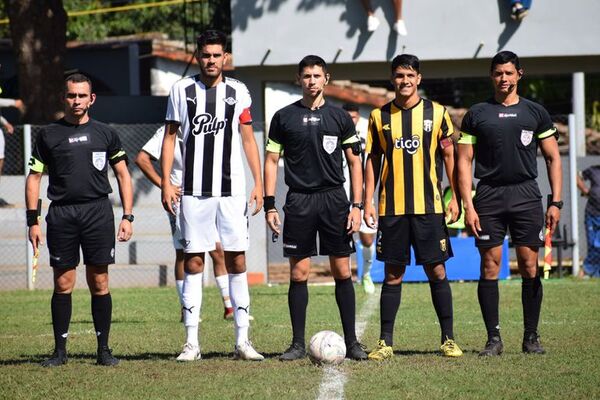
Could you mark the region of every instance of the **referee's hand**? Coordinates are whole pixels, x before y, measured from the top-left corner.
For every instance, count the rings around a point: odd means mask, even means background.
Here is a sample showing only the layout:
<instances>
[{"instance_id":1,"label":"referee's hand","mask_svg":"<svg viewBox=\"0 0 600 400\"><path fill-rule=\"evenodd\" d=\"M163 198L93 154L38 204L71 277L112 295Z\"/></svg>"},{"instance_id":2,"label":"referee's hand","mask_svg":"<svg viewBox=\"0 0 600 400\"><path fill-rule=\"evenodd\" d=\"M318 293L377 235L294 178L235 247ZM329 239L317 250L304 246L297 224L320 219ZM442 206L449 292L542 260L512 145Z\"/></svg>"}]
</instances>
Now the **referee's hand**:
<instances>
[{"instance_id":1,"label":"referee's hand","mask_svg":"<svg viewBox=\"0 0 600 400\"><path fill-rule=\"evenodd\" d=\"M131 237L133 233L132 223L128 220L122 219L120 223L117 237L119 242L124 242L128 241Z\"/></svg>"},{"instance_id":2,"label":"referee's hand","mask_svg":"<svg viewBox=\"0 0 600 400\"><path fill-rule=\"evenodd\" d=\"M560 211L561 210L556 207L552 206L547 208L545 219L546 227L550 228L551 235L553 235L557 225L560 219Z\"/></svg>"},{"instance_id":3,"label":"referee's hand","mask_svg":"<svg viewBox=\"0 0 600 400\"><path fill-rule=\"evenodd\" d=\"M361 212L359 208L357 207L353 207L350 212L348 216L347 222L347 226L346 226L348 234L352 234L358 232L360 228L361 222Z\"/></svg>"},{"instance_id":4,"label":"referee's hand","mask_svg":"<svg viewBox=\"0 0 600 400\"><path fill-rule=\"evenodd\" d=\"M377 217L375 207L371 204L365 204L365 206L363 218L367 226L372 229L377 229Z\"/></svg>"},{"instance_id":5,"label":"referee's hand","mask_svg":"<svg viewBox=\"0 0 600 400\"><path fill-rule=\"evenodd\" d=\"M172 215L176 215L174 209L174 205L178 203L179 199L176 188L167 180L163 180L161 187L161 191L162 203L164 209Z\"/></svg>"},{"instance_id":6,"label":"referee's hand","mask_svg":"<svg viewBox=\"0 0 600 400\"><path fill-rule=\"evenodd\" d=\"M29 229L29 241L31 242L33 249L34 255L38 248L43 245L41 228L40 226L36 224L37 225L32 225Z\"/></svg>"},{"instance_id":7,"label":"referee's hand","mask_svg":"<svg viewBox=\"0 0 600 400\"><path fill-rule=\"evenodd\" d=\"M465 209L465 224L473 234L475 237L479 238L479 232L481 232L481 227L479 218L477 213L472 206Z\"/></svg>"},{"instance_id":8,"label":"referee's hand","mask_svg":"<svg viewBox=\"0 0 600 400\"><path fill-rule=\"evenodd\" d=\"M278 211L275 209L271 209L266 212L265 216L267 224L272 231L278 235L281 235L280 228L281 223L279 218Z\"/></svg>"}]
</instances>

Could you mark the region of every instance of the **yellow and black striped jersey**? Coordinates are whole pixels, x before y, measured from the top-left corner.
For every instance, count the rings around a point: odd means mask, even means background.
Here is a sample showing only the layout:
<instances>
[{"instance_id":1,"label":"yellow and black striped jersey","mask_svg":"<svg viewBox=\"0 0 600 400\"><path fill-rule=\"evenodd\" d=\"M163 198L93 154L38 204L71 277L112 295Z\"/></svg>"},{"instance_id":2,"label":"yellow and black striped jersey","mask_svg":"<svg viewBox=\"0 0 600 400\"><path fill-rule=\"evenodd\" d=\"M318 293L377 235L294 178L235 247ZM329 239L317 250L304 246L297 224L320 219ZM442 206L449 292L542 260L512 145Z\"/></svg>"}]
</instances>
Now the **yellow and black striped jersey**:
<instances>
[{"instance_id":1,"label":"yellow and black striped jersey","mask_svg":"<svg viewBox=\"0 0 600 400\"><path fill-rule=\"evenodd\" d=\"M443 159L441 151L440 140L451 136L454 131L448 112L441 104L422 98L414 107L405 110L396 106L393 101L378 109L373 110L370 116L366 148L366 152L375 155L384 155L380 173L379 206L379 216L385 216L412 214L429 214L444 213L441 196L442 164Z\"/></svg>"}]
</instances>

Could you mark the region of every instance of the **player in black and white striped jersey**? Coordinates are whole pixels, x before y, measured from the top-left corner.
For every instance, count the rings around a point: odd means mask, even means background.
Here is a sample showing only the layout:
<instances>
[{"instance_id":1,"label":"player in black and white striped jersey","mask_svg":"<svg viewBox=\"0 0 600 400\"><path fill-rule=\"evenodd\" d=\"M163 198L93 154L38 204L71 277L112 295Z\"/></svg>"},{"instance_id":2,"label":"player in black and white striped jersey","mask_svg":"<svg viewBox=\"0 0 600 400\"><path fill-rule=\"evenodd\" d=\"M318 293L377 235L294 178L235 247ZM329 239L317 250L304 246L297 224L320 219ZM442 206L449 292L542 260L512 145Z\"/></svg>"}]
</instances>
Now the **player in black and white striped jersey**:
<instances>
[{"instance_id":1,"label":"player in black and white striped jersey","mask_svg":"<svg viewBox=\"0 0 600 400\"><path fill-rule=\"evenodd\" d=\"M202 279L205 252L215 250L215 242L221 242L225 253L225 261L229 276L230 296L233 304L236 336L235 356L242 359L262 360L263 356L256 352L248 338L249 318L249 295L246 272L245 253L249 246L248 231L248 207L254 205L253 216L262 208L263 196L259 154L251 124L252 120L250 112L251 98L246 86L237 80L223 77L222 70L228 55L226 51L227 39L222 32L210 30L198 37L198 63L202 74L182 79L175 83L169 96L161 161L162 177L169 176L172 168L176 133L180 128L183 141L183 189L181 200L167 178L161 181L163 207L173 214L173 206L180 201L180 214L185 256L185 274L183 290L184 317L187 339L178 360L187 361L199 359L198 321L202 298ZM243 147L255 183L250 195L250 202L246 202L245 176L240 146Z\"/></svg>"}]
</instances>

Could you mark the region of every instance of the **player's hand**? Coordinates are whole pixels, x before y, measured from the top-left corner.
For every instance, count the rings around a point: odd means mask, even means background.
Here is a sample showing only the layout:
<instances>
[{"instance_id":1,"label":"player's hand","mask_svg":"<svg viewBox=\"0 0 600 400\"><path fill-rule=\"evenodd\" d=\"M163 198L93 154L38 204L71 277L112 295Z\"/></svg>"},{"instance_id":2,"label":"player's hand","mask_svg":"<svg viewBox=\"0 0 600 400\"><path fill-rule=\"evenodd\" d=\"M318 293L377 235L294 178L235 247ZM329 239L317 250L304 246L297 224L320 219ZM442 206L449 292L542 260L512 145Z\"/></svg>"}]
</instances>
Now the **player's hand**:
<instances>
[{"instance_id":1,"label":"player's hand","mask_svg":"<svg viewBox=\"0 0 600 400\"><path fill-rule=\"evenodd\" d=\"M163 208L172 215L176 215L174 209L174 205L179 202L179 197L177 194L176 188L169 182L163 182L161 189L161 195Z\"/></svg>"},{"instance_id":2,"label":"player's hand","mask_svg":"<svg viewBox=\"0 0 600 400\"><path fill-rule=\"evenodd\" d=\"M359 208L357 207L352 207L352 208L348 216L346 229L348 234L352 234L358 232L360 228L361 222L361 213Z\"/></svg>"},{"instance_id":3,"label":"player's hand","mask_svg":"<svg viewBox=\"0 0 600 400\"><path fill-rule=\"evenodd\" d=\"M272 231L278 235L281 235L280 228L281 223L279 218L278 211L274 209L273 209L266 212L265 216L267 224Z\"/></svg>"},{"instance_id":4,"label":"player's hand","mask_svg":"<svg viewBox=\"0 0 600 400\"><path fill-rule=\"evenodd\" d=\"M36 224L37 225L32 225L29 229L29 241L31 242L33 249L34 254L38 251L39 247L43 245L42 238L42 234L40 225Z\"/></svg>"},{"instance_id":5,"label":"player's hand","mask_svg":"<svg viewBox=\"0 0 600 400\"><path fill-rule=\"evenodd\" d=\"M469 230L473 233L475 237L479 238L479 232L481 232L481 227L479 218L477 213L472 205L471 207L465 209L465 226L469 228Z\"/></svg>"},{"instance_id":6,"label":"player's hand","mask_svg":"<svg viewBox=\"0 0 600 400\"><path fill-rule=\"evenodd\" d=\"M253 189L250 195L250 198L248 202L248 207L251 208L254 203L254 209L252 213L252 216L256 215L262 208L264 203L263 192L262 188L260 185L256 185Z\"/></svg>"},{"instance_id":7,"label":"player's hand","mask_svg":"<svg viewBox=\"0 0 600 400\"><path fill-rule=\"evenodd\" d=\"M372 204L366 205L365 203L364 213L363 218L367 226L371 228L372 229L377 229L377 216L375 208Z\"/></svg>"},{"instance_id":8,"label":"player's hand","mask_svg":"<svg viewBox=\"0 0 600 400\"><path fill-rule=\"evenodd\" d=\"M459 216L459 208L457 199L453 196L450 201L446 210L446 223L449 224L453 223L457 221Z\"/></svg>"},{"instance_id":9,"label":"player's hand","mask_svg":"<svg viewBox=\"0 0 600 400\"><path fill-rule=\"evenodd\" d=\"M12 135L14 132L14 126L11 124L7 122L5 126L4 124L4 127L6 130L8 134Z\"/></svg>"},{"instance_id":10,"label":"player's hand","mask_svg":"<svg viewBox=\"0 0 600 400\"><path fill-rule=\"evenodd\" d=\"M178 187L175 187L175 192L179 200L181 198L182 194L182 188L180 186L176 186Z\"/></svg>"},{"instance_id":11,"label":"player's hand","mask_svg":"<svg viewBox=\"0 0 600 400\"><path fill-rule=\"evenodd\" d=\"M560 219L560 209L554 206L549 206L546 212L545 221L546 227L550 228L551 234L552 235L553 235L556 227Z\"/></svg>"},{"instance_id":12,"label":"player's hand","mask_svg":"<svg viewBox=\"0 0 600 400\"><path fill-rule=\"evenodd\" d=\"M131 237L133 233L133 229L132 224L130 221L123 219L119 225L118 233L117 237L119 242L124 242L128 241Z\"/></svg>"}]
</instances>

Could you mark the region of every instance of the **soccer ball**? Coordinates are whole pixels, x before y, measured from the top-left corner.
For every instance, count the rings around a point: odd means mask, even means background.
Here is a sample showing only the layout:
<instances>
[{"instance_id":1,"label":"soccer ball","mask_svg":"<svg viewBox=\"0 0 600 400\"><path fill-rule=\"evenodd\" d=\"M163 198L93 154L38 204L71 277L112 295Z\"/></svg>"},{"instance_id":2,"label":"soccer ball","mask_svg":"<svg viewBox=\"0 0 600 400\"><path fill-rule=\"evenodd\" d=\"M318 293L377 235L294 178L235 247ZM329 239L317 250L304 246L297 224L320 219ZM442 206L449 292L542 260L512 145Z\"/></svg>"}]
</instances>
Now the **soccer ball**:
<instances>
[{"instance_id":1,"label":"soccer ball","mask_svg":"<svg viewBox=\"0 0 600 400\"><path fill-rule=\"evenodd\" d=\"M317 333L311 337L308 354L311 361L316 365L331 364L338 364L342 362L346 355L346 346L343 338L335 332L326 330Z\"/></svg>"}]
</instances>

